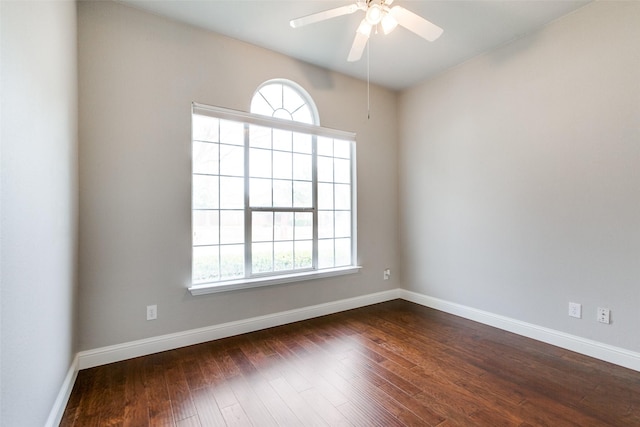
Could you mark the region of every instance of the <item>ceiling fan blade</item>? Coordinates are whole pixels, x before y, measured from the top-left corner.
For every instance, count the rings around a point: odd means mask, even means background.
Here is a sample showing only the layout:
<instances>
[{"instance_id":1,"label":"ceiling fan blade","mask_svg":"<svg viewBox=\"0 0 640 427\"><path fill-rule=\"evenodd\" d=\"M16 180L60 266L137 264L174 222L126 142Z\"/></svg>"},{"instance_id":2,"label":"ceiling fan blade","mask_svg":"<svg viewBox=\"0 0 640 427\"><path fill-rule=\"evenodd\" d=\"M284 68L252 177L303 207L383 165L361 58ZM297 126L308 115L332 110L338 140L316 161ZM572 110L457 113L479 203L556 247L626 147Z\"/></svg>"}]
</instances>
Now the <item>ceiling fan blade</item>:
<instances>
[{"instance_id":1,"label":"ceiling fan blade","mask_svg":"<svg viewBox=\"0 0 640 427\"><path fill-rule=\"evenodd\" d=\"M358 29L347 60L350 62L354 62L360 60L362 56L363 52L368 40L372 29L371 25L367 23L364 18Z\"/></svg>"},{"instance_id":2,"label":"ceiling fan blade","mask_svg":"<svg viewBox=\"0 0 640 427\"><path fill-rule=\"evenodd\" d=\"M443 32L443 29L414 13L400 6L396 6L390 9L390 14L397 20L398 24L402 26L429 41L433 41L440 37Z\"/></svg>"},{"instance_id":3,"label":"ceiling fan blade","mask_svg":"<svg viewBox=\"0 0 640 427\"><path fill-rule=\"evenodd\" d=\"M292 20L290 22L291 27L296 28L329 19L353 13L360 8L357 4L352 4L350 5L343 6L336 8L327 10L302 17Z\"/></svg>"}]
</instances>

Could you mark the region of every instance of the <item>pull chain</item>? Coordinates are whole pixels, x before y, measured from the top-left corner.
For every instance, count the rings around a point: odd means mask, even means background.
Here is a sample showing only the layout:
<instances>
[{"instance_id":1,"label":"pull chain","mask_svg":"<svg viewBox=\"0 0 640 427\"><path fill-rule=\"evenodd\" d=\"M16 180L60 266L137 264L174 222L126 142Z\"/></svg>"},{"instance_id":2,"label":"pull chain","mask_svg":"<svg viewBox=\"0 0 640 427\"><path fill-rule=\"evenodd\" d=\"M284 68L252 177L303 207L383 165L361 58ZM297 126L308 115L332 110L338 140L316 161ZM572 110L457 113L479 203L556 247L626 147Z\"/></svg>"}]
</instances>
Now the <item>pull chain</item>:
<instances>
[{"instance_id":1,"label":"pull chain","mask_svg":"<svg viewBox=\"0 0 640 427\"><path fill-rule=\"evenodd\" d=\"M370 117L370 48L371 40L369 40L367 44L367 118L369 121Z\"/></svg>"}]
</instances>

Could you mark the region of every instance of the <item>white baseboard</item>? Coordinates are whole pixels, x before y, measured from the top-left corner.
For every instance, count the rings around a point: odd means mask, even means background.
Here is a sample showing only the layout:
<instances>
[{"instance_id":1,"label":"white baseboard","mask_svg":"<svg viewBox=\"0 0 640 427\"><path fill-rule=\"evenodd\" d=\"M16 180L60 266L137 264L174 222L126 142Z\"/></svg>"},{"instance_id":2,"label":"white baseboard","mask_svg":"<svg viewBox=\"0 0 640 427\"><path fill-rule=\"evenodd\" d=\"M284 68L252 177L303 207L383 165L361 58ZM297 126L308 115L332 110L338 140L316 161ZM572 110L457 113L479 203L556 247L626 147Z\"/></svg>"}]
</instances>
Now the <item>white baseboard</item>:
<instances>
[{"instance_id":1,"label":"white baseboard","mask_svg":"<svg viewBox=\"0 0 640 427\"><path fill-rule=\"evenodd\" d=\"M550 344L585 355L634 370L640 371L640 353L605 344L551 329L532 324L462 305L402 289L398 289L399 297L405 300L491 326Z\"/></svg>"},{"instance_id":2,"label":"white baseboard","mask_svg":"<svg viewBox=\"0 0 640 427\"><path fill-rule=\"evenodd\" d=\"M84 369L133 358L246 333L352 309L399 298L527 337L634 370L640 371L640 353L609 345L481 310L402 289L395 289L387 291L262 316L216 325L85 351L78 353L73 381L78 369Z\"/></svg>"},{"instance_id":3,"label":"white baseboard","mask_svg":"<svg viewBox=\"0 0 640 427\"><path fill-rule=\"evenodd\" d=\"M216 325L166 335L85 351L78 353L78 364L80 370L173 349L201 343L299 321L400 298L400 289L391 290L312 306Z\"/></svg>"},{"instance_id":4,"label":"white baseboard","mask_svg":"<svg viewBox=\"0 0 640 427\"><path fill-rule=\"evenodd\" d=\"M58 394L44 427L58 427L61 421L78 374L79 369L78 360L78 356L76 355L69 369Z\"/></svg>"}]
</instances>

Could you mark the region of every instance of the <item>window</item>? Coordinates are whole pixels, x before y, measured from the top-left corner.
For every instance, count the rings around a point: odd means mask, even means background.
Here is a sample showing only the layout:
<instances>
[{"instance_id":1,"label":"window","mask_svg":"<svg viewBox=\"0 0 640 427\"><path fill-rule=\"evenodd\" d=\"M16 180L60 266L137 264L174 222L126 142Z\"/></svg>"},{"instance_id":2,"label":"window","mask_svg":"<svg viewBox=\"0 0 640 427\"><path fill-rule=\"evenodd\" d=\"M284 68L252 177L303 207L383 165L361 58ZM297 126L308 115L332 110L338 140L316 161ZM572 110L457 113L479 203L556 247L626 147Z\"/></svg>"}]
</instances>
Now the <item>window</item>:
<instances>
[{"instance_id":1,"label":"window","mask_svg":"<svg viewBox=\"0 0 640 427\"><path fill-rule=\"evenodd\" d=\"M355 199L355 139L353 134L319 127L315 106L305 91L290 82L277 80L264 83L253 96L250 114L197 104L193 105L192 118L192 294L207 293L341 274L356 272Z\"/></svg>"}]
</instances>

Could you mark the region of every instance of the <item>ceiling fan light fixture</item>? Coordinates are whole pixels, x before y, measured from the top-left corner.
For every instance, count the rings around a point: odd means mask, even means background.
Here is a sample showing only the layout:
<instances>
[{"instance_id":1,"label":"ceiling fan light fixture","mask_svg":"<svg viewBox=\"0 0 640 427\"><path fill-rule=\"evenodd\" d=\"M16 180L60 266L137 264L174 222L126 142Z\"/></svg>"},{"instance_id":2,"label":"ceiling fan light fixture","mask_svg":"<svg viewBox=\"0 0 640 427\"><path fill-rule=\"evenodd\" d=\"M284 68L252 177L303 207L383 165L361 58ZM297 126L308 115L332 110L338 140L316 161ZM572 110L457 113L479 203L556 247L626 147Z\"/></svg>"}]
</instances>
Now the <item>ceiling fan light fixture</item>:
<instances>
[{"instance_id":1,"label":"ceiling fan light fixture","mask_svg":"<svg viewBox=\"0 0 640 427\"><path fill-rule=\"evenodd\" d=\"M393 31L397 26L398 22L391 14L387 13L386 13L382 19L381 22L381 26L384 34L386 35Z\"/></svg>"},{"instance_id":2,"label":"ceiling fan light fixture","mask_svg":"<svg viewBox=\"0 0 640 427\"><path fill-rule=\"evenodd\" d=\"M383 18L384 14L382 7L378 4L371 4L367 10L365 19L367 20L370 25L374 26L381 22Z\"/></svg>"},{"instance_id":3,"label":"ceiling fan light fixture","mask_svg":"<svg viewBox=\"0 0 640 427\"><path fill-rule=\"evenodd\" d=\"M365 36L369 37L370 34L372 29L372 25L365 19L363 19L360 24L357 30L357 32Z\"/></svg>"}]
</instances>

